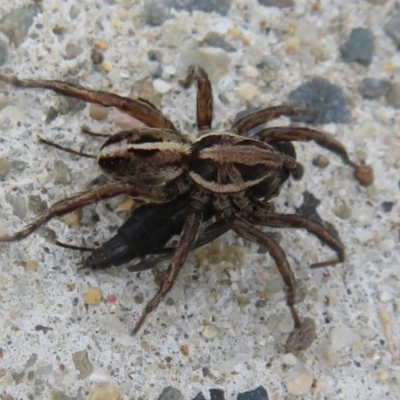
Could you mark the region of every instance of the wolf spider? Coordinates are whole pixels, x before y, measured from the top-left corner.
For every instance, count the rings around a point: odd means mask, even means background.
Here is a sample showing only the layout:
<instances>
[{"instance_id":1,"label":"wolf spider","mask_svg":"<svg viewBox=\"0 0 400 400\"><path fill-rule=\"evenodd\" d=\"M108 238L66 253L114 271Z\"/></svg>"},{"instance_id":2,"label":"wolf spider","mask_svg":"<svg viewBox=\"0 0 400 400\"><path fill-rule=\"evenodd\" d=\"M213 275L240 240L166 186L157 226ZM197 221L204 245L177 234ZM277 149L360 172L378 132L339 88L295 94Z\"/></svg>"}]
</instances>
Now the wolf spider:
<instances>
[{"instance_id":1,"label":"wolf spider","mask_svg":"<svg viewBox=\"0 0 400 400\"><path fill-rule=\"evenodd\" d=\"M20 88L38 88L49 89L60 94L109 107L115 107L143 122L147 127L119 132L107 139L101 148L97 161L102 171L110 178L110 182L96 188L82 192L57 202L31 223L13 235L0 238L0 242L10 242L23 239L51 219L69 213L86 205L119 195L124 194L153 203L163 203L186 193L191 198L187 214L177 246L157 293L147 305L131 334L135 334L139 330L149 313L153 311L172 287L197 237L202 224L203 213L207 206L212 206L217 220L222 221L239 235L266 248L276 263L287 290L287 303L297 329L302 325L295 307L295 278L283 249L271 236L255 226L259 225L280 228L304 228L336 252L336 258L312 265L313 268L330 266L345 261L345 252L343 244L320 224L301 215L277 213L269 200L278 195L285 176L301 177L304 169L297 161L292 141L311 141L339 155L344 162L357 170L359 166L350 160L345 147L338 141L326 134L306 127L266 127L250 137L245 137L251 129L283 115L292 117L307 114L307 109L283 105L258 110L236 121L229 131L212 132L213 104L212 88L205 70L199 67L191 67L182 85L188 88L195 80L197 88L197 127L200 134L194 141L178 131L170 120L148 101L141 99L133 99L102 91L92 90L55 80L26 80L0 75L0 80Z\"/></svg>"}]
</instances>

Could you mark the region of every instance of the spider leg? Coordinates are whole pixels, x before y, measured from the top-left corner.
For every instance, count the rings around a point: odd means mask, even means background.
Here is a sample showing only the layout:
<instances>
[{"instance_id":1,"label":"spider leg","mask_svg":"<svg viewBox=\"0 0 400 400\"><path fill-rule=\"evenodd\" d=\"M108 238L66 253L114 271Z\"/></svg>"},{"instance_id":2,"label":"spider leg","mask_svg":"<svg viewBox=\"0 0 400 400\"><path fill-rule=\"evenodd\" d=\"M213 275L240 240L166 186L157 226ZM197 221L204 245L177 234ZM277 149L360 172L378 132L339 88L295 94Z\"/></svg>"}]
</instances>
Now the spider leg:
<instances>
[{"instance_id":1,"label":"spider leg","mask_svg":"<svg viewBox=\"0 0 400 400\"><path fill-rule=\"evenodd\" d=\"M266 213L262 210L258 211L256 210L253 216L255 223L264 225L265 226L280 228L301 228L305 229L310 233L314 235L322 242L327 245L337 253L337 259L329 260L311 265L311 268L316 268L321 267L332 266L345 260L345 250L342 242L327 231L327 229L320 224L303 216L295 214L274 214Z\"/></svg>"},{"instance_id":2,"label":"spider leg","mask_svg":"<svg viewBox=\"0 0 400 400\"><path fill-rule=\"evenodd\" d=\"M327 149L340 156L345 163L356 169L360 167L352 161L351 161L343 144L338 141L328 134L306 127L271 127L262 130L255 135L260 140L268 143L289 141L313 141L322 147Z\"/></svg>"},{"instance_id":3,"label":"spider leg","mask_svg":"<svg viewBox=\"0 0 400 400\"><path fill-rule=\"evenodd\" d=\"M151 103L143 99L132 99L107 92L89 89L76 85L56 80L33 80L29 79L23 80L16 77L11 77L0 74L0 81L5 82L17 87L24 88L39 88L51 90L62 95L83 100L87 102L98 104L108 107L115 107L137 119L150 127L165 129L176 130L172 122L165 116Z\"/></svg>"},{"instance_id":4,"label":"spider leg","mask_svg":"<svg viewBox=\"0 0 400 400\"><path fill-rule=\"evenodd\" d=\"M38 138L39 142L58 149L71 154L77 155L81 157L91 158L96 159L97 157L98 156L74 150L60 145L52 141L43 138L39 136Z\"/></svg>"},{"instance_id":5,"label":"spider leg","mask_svg":"<svg viewBox=\"0 0 400 400\"><path fill-rule=\"evenodd\" d=\"M104 138L108 138L112 136L111 134L106 134L94 132L90 131L89 128L88 128L84 126L84 127L81 128L81 132L84 134L86 134L95 137Z\"/></svg>"},{"instance_id":6,"label":"spider leg","mask_svg":"<svg viewBox=\"0 0 400 400\"><path fill-rule=\"evenodd\" d=\"M163 199L168 193L161 188L142 187L132 183L126 182L109 183L91 190L78 193L68 198L59 201L54 204L45 212L39 216L24 228L13 235L0 237L0 243L17 241L23 239L53 218L61 216L72 212L87 205L123 194L129 194L133 196L151 198L156 198Z\"/></svg>"},{"instance_id":7,"label":"spider leg","mask_svg":"<svg viewBox=\"0 0 400 400\"><path fill-rule=\"evenodd\" d=\"M158 305L162 301L165 296L171 289L176 280L181 269L195 241L199 231L202 219L202 212L196 211L192 211L187 217L175 252L172 259L169 267L163 277L163 280L158 291L151 301L146 306L140 318L136 324L132 332L132 335L136 334L139 330L147 317Z\"/></svg>"},{"instance_id":8,"label":"spider leg","mask_svg":"<svg viewBox=\"0 0 400 400\"><path fill-rule=\"evenodd\" d=\"M300 320L294 305L295 303L295 290L296 284L295 277L288 262L285 252L268 234L256 228L243 219L234 214L229 221L231 226L234 231L249 241L256 243L268 249L271 256L275 261L280 273L287 288L287 304L290 310L292 316L295 323L295 327L299 328L301 324Z\"/></svg>"},{"instance_id":9,"label":"spider leg","mask_svg":"<svg viewBox=\"0 0 400 400\"><path fill-rule=\"evenodd\" d=\"M244 134L248 131L257 126L268 122L281 116L285 116L296 117L308 114L313 112L305 108L289 106L290 105L279 105L281 106L268 107L254 112L243 117L235 122L232 126L233 132L240 135Z\"/></svg>"},{"instance_id":10,"label":"spider leg","mask_svg":"<svg viewBox=\"0 0 400 400\"><path fill-rule=\"evenodd\" d=\"M186 79L180 82L184 88L188 88L192 83L195 78L197 85L197 127L200 132L205 131L211 130L213 114L213 96L211 84L209 80L208 76L205 70L198 66L193 66L189 68L189 70Z\"/></svg>"}]
</instances>

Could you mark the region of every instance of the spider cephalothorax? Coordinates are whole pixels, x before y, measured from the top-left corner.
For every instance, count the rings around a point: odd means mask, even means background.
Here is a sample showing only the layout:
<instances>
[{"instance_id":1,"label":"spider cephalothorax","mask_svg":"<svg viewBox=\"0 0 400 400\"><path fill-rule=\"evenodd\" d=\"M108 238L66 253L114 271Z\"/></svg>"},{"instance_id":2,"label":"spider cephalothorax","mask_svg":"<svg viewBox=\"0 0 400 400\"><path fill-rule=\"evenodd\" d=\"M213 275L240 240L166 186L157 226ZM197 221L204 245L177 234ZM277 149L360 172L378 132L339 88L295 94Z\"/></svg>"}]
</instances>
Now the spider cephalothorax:
<instances>
[{"instance_id":1,"label":"spider cephalothorax","mask_svg":"<svg viewBox=\"0 0 400 400\"><path fill-rule=\"evenodd\" d=\"M197 127L202 136L193 140L178 132L171 121L150 103L141 99L135 100L105 92L91 90L57 81L33 80L21 80L0 75L1 80L19 87L37 87L50 89L61 94L108 106L114 106L144 122L148 127L118 133L108 139L102 147L98 157L99 166L111 178L112 182L58 202L32 223L14 235L0 238L0 243L22 239L53 217L65 214L91 203L125 193L152 203L161 203L170 201L180 195L189 196L188 210L177 247L157 293L148 304L132 333L137 332L147 316L160 302L173 285L201 228L204 210L212 207L216 218L245 238L267 248L279 269L287 289L287 302L297 328L302 324L295 308L295 278L283 250L271 236L259 229L256 225L284 228L303 228L315 235L337 253L337 259L314 264L313 267L333 265L345 259L344 245L321 225L300 215L278 213L269 201L278 194L283 182L291 175L295 178L301 178L303 168L297 161L292 141L312 141L336 153L351 167L358 169L358 165L350 161L344 146L327 134L304 127L267 127L248 137L251 129L282 115L297 116L307 113L306 109L287 106L277 106L259 110L236 121L228 132L212 132L213 100L211 86L205 71L199 67L192 67L183 85L188 87L194 79L197 84Z\"/></svg>"}]
</instances>

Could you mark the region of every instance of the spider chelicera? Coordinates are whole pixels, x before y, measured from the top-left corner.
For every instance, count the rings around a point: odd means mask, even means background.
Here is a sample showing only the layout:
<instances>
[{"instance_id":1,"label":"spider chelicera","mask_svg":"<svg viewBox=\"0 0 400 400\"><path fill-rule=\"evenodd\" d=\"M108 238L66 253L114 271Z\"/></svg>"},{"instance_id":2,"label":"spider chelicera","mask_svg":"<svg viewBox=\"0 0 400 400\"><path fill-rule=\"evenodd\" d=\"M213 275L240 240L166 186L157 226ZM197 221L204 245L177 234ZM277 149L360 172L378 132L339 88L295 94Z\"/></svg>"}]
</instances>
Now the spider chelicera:
<instances>
[{"instance_id":1,"label":"spider chelicera","mask_svg":"<svg viewBox=\"0 0 400 400\"><path fill-rule=\"evenodd\" d=\"M30 224L13 235L0 238L0 242L11 242L24 238L54 217L64 215L89 204L125 193L150 203L163 203L184 194L190 196L188 211L177 246L157 293L147 305L133 330L133 334L139 330L149 313L153 311L172 287L197 237L202 224L203 213L206 208L212 206L217 220L222 221L239 235L266 248L276 263L287 289L287 303L297 329L302 325L295 307L295 278L283 249L271 236L259 229L257 225L281 228L303 228L317 237L336 252L336 258L312 265L313 268L330 266L345 261L345 252L343 243L320 224L301 215L277 213L270 200L279 194L282 183L288 175L298 178L302 176L303 168L297 161L292 141L311 141L339 155L344 162L356 170L362 168L350 160L345 148L342 144L327 134L305 127L267 127L250 136L249 131L256 127L280 116L298 117L307 113L306 109L285 105L266 108L256 111L237 120L228 131L212 132L213 104L212 88L205 70L199 67L191 67L187 77L182 83L187 88L194 80L197 85L197 125L200 136L194 140L178 131L172 122L151 103L142 99L135 100L102 91L91 90L59 81L35 80L26 80L0 75L0 80L18 87L49 89L60 94L109 107L115 107L143 122L147 127L118 132L105 141L97 158L100 168L109 178L111 182L57 202Z\"/></svg>"}]
</instances>

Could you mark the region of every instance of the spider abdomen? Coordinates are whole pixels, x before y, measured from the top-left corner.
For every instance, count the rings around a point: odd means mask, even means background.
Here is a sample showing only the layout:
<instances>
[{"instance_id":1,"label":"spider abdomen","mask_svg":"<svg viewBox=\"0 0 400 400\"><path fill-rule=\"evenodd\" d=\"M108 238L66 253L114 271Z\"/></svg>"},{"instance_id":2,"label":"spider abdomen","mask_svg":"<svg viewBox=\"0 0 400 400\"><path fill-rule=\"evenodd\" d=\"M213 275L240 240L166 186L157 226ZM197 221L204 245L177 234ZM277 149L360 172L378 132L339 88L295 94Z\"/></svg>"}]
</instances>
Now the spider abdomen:
<instances>
[{"instance_id":1,"label":"spider abdomen","mask_svg":"<svg viewBox=\"0 0 400 400\"><path fill-rule=\"evenodd\" d=\"M106 175L115 180L126 180L132 182L136 182L148 186L154 186L166 183L180 176L183 172L183 159L191 152L191 146L185 138L177 132L153 128L141 128L128 131L119 132L108 139L102 147L98 159L98 164Z\"/></svg>"}]
</instances>

